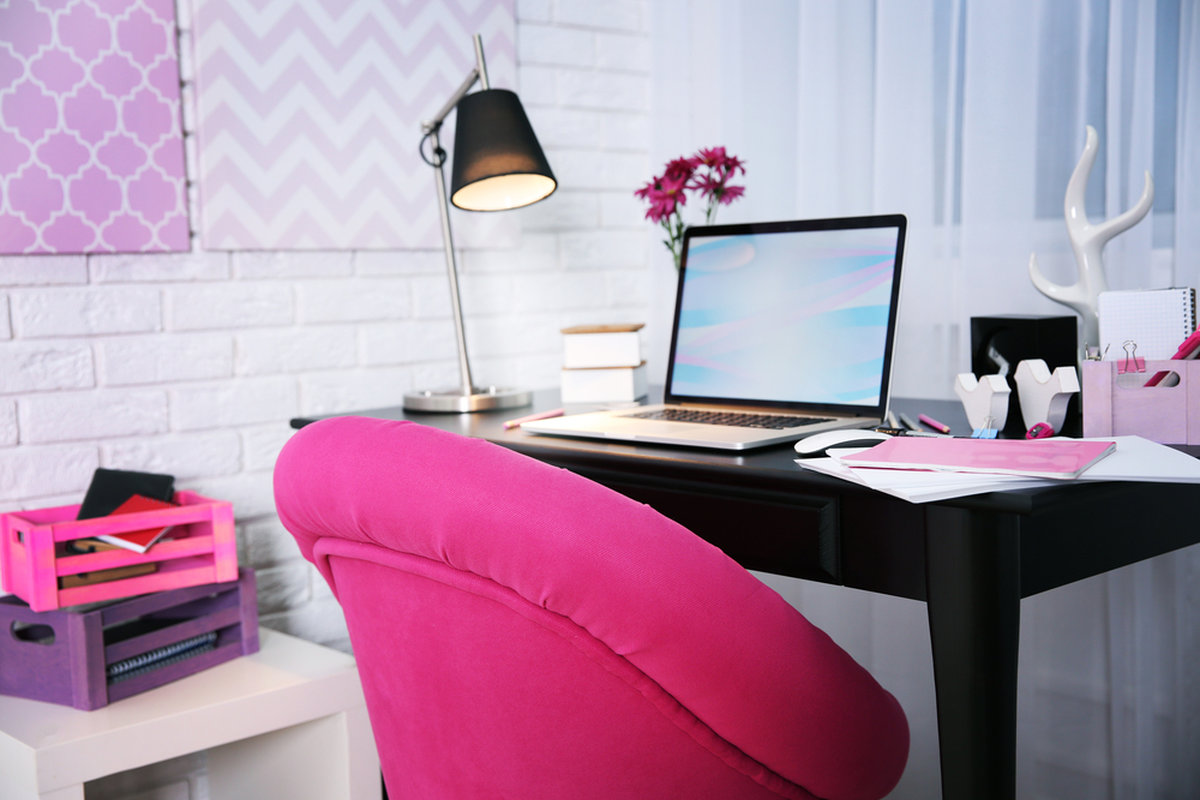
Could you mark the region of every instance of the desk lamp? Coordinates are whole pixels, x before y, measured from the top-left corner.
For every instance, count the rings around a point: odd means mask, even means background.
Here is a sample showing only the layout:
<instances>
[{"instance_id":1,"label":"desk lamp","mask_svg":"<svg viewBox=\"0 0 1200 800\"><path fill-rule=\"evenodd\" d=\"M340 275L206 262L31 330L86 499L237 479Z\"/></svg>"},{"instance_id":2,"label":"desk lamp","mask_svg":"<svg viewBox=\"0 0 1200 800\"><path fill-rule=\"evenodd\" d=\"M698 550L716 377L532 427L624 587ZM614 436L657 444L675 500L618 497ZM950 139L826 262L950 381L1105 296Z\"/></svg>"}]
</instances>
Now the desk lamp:
<instances>
[{"instance_id":1,"label":"desk lamp","mask_svg":"<svg viewBox=\"0 0 1200 800\"><path fill-rule=\"evenodd\" d=\"M532 400L529 391L493 387L475 387L468 360L448 202L468 211L494 211L518 208L542 200L555 190L557 183L516 93L489 87L480 35L474 36L476 65L453 95L431 120L422 124L421 157L434 168L458 354L460 385L454 388L406 393L403 406L410 410L438 412L468 412L524 406ZM457 107L457 124L449 201L443 171L446 154L440 145L439 131L446 116ZM468 95L477 80L483 90ZM425 155L425 142L431 143L431 158Z\"/></svg>"}]
</instances>

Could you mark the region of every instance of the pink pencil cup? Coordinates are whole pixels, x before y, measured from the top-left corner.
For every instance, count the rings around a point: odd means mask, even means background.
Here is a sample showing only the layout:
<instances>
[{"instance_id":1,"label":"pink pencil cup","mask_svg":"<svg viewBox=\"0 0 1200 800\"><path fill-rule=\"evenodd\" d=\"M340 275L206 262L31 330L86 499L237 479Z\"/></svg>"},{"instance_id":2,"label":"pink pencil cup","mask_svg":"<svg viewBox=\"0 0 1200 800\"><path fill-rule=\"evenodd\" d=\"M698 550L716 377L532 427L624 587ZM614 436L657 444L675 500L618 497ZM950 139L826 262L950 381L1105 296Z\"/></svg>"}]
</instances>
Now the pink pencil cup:
<instances>
[{"instance_id":1,"label":"pink pencil cup","mask_svg":"<svg viewBox=\"0 0 1200 800\"><path fill-rule=\"evenodd\" d=\"M1082 366L1082 383L1083 435L1091 438L1118 435L1136 435L1165 444L1200 444L1200 360L1157 360L1144 362L1144 371L1121 374L1122 361L1085 361ZM1160 371L1177 376L1179 380L1167 379L1154 386L1145 386L1146 382Z\"/></svg>"}]
</instances>

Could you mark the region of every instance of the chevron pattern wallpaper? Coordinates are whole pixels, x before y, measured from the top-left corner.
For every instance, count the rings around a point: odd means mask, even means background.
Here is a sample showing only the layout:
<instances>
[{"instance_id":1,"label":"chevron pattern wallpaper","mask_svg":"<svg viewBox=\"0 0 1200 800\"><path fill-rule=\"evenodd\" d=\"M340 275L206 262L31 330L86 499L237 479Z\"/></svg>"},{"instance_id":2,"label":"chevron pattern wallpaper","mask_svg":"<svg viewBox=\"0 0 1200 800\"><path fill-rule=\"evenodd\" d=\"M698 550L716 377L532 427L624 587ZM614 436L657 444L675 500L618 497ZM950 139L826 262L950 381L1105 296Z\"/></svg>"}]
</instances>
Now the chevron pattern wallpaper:
<instances>
[{"instance_id":1,"label":"chevron pattern wallpaper","mask_svg":"<svg viewBox=\"0 0 1200 800\"><path fill-rule=\"evenodd\" d=\"M482 34L490 81L494 87L516 89L514 0L267 0L250 4L240 0L194 0L192 26L196 69L197 141L201 238L205 249L270 250L436 248L441 244L433 171L419 156L420 123L439 109L474 66L473 34ZM513 225L502 216L453 212L454 233L459 244L506 239ZM452 154L454 114L443 127L443 146Z\"/></svg>"}]
</instances>

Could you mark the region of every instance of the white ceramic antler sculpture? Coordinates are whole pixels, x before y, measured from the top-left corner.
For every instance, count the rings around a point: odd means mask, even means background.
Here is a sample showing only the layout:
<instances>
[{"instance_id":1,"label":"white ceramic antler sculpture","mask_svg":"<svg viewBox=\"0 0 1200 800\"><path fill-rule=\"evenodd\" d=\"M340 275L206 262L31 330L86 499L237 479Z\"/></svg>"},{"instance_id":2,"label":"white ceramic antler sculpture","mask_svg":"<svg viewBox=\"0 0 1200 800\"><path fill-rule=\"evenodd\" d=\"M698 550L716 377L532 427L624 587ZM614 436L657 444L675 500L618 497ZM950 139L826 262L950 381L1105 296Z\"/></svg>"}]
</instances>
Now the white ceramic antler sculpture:
<instances>
[{"instance_id":1,"label":"white ceramic antler sculpture","mask_svg":"<svg viewBox=\"0 0 1200 800\"><path fill-rule=\"evenodd\" d=\"M1053 283L1043 276L1037 262L1036 253L1030 254L1029 275L1035 287L1050 299L1075 309L1082 321L1080 348L1099 345L1097 305L1098 294L1108 289L1102 259L1102 250L1109 240L1137 224L1149 212L1154 196L1154 187L1150 172L1146 172L1142 195L1134 206L1118 216L1095 225L1088 221L1085 206L1085 193L1088 180L1098 149L1098 135L1090 124L1086 129L1085 147L1068 183L1064 208L1067 229L1079 270L1079 280L1068 287Z\"/></svg>"}]
</instances>

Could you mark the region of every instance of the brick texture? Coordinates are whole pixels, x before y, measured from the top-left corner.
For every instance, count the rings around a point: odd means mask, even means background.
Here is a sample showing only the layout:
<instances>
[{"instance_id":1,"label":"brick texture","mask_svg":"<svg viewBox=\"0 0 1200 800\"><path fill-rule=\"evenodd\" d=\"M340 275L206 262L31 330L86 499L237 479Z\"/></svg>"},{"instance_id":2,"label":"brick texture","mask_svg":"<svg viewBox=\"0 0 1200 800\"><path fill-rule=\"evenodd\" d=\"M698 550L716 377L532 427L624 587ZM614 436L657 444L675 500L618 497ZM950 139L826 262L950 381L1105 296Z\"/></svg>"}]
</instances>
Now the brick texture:
<instances>
[{"instance_id":1,"label":"brick texture","mask_svg":"<svg viewBox=\"0 0 1200 800\"><path fill-rule=\"evenodd\" d=\"M197 246L189 253L68 256L0 256L0 511L80 501L97 466L175 474L177 486L234 503L241 562L258 570L261 624L342 649L350 647L340 607L275 516L271 473L279 452L291 435L290 417L399 404L406 390L456 385L458 378L443 250L297 252L205 252ZM453 211L462 295L474 376L480 382L536 387L557 385L561 354L559 329L568 323L642 319L649 298L648 226L630 195L649 175L649 0L596 4L580 0L517 0L518 91L561 184L549 201L504 215L504 226L489 240L473 235L472 215ZM136 796L207 800L203 763L183 760L89 787L89 798ZM191 74L190 37L184 34L181 71ZM184 124L193 119L190 88L185 93ZM194 175L194 145L187 156Z\"/></svg>"}]
</instances>

